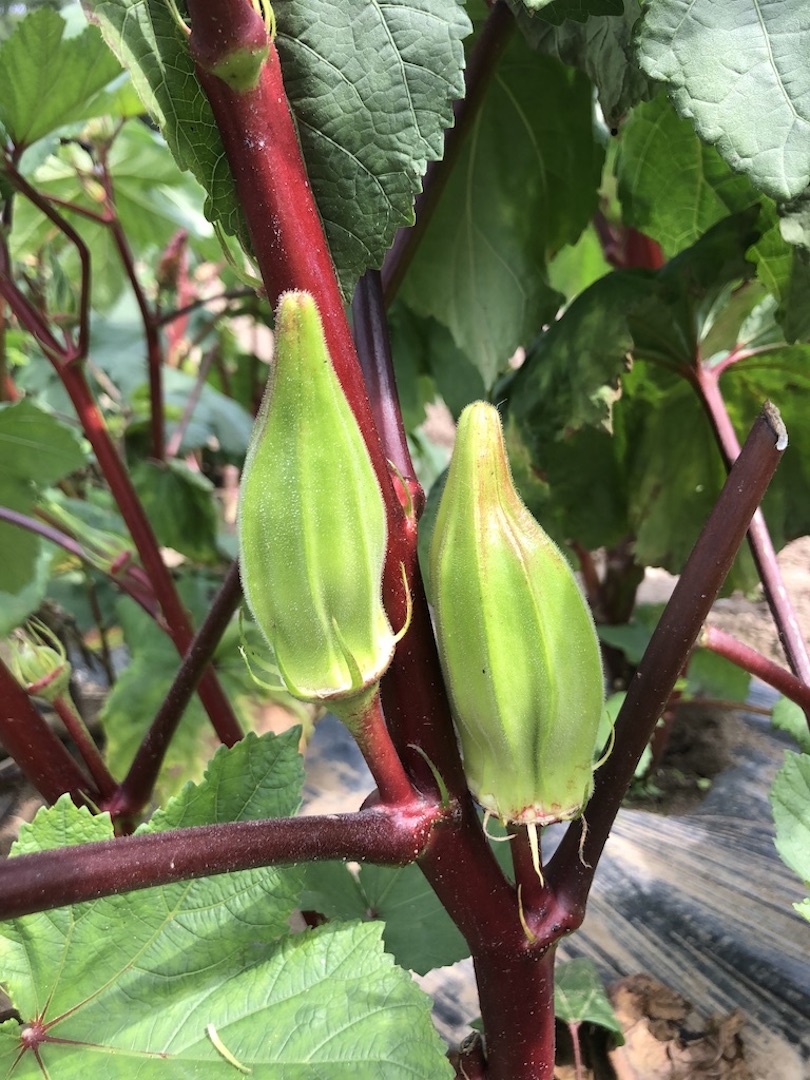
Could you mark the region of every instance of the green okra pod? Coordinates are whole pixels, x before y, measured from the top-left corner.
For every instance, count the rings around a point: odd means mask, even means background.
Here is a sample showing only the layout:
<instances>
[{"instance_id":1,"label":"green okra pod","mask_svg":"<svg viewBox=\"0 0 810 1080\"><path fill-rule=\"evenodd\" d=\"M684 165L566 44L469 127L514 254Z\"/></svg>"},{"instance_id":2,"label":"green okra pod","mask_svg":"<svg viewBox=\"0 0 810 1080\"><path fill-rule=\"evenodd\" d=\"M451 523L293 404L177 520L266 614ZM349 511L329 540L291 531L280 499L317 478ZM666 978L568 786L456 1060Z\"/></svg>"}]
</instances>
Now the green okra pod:
<instances>
[{"instance_id":1,"label":"green okra pod","mask_svg":"<svg viewBox=\"0 0 810 1080\"><path fill-rule=\"evenodd\" d=\"M592 790L595 746L603 702L603 678L599 646L591 614L566 559L531 515L514 488L497 410L482 401L468 406L460 418L454 452L437 517L430 553L432 590L440 653L462 750L468 786L481 807L504 822L538 827L580 816Z\"/></svg>"},{"instance_id":2,"label":"green okra pod","mask_svg":"<svg viewBox=\"0 0 810 1080\"><path fill-rule=\"evenodd\" d=\"M307 701L332 701L368 695L390 663L397 642L382 603L382 577L387 541L385 505L362 434L333 369L315 300L306 291L282 294L276 313L276 346L272 369L251 440L240 487L239 530L240 569L247 602L272 651L283 682L293 695Z\"/></svg>"}]
</instances>

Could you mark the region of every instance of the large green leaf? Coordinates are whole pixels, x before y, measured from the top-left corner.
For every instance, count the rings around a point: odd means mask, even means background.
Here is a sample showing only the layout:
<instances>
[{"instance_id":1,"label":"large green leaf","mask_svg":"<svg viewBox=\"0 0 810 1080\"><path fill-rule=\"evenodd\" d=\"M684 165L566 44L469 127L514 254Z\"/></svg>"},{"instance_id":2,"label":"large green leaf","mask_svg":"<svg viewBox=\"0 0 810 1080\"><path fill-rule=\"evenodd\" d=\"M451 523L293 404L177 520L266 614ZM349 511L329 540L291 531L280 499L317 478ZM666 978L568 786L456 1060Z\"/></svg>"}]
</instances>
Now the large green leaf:
<instances>
[{"instance_id":1,"label":"large green leaf","mask_svg":"<svg viewBox=\"0 0 810 1080\"><path fill-rule=\"evenodd\" d=\"M724 338L718 328L723 308L735 294L730 288L752 270L743 257L757 234L752 228L753 210L724 219L657 273L638 271L615 273L596 282L538 339L509 387L510 438L527 449L535 473L549 486L539 505L541 521L554 534L594 548L634 536L636 560L679 572L724 480L725 470L703 410L687 378L701 354L703 339L714 333L714 350ZM769 360L760 354L732 367L723 378L741 438L768 392L778 392L759 371ZM808 483L801 475L778 477L769 496L775 536L780 545L805 515L786 495L792 482ZM807 408L804 386L797 369L787 383L783 356L774 362L782 371L783 395L797 412ZM737 585L751 581L750 559L737 564ZM743 308L727 336L732 348L747 308ZM628 371L629 354L636 359Z\"/></svg>"},{"instance_id":2,"label":"large green leaf","mask_svg":"<svg viewBox=\"0 0 810 1080\"><path fill-rule=\"evenodd\" d=\"M86 458L75 432L26 398L15 405L0 404L0 460L3 464L0 470L0 505L22 513L29 513L41 488L54 483L84 465ZM40 545L35 537L15 526L0 522L0 591L18 593L34 576Z\"/></svg>"},{"instance_id":3,"label":"large green leaf","mask_svg":"<svg viewBox=\"0 0 810 1080\"><path fill-rule=\"evenodd\" d=\"M624 221L658 240L668 257L696 242L707 229L730 214L748 207L762 198L746 176L733 172L714 147L701 142L689 122L679 117L663 93L651 101L637 106L623 127L616 167L619 197L622 202Z\"/></svg>"},{"instance_id":4,"label":"large green leaf","mask_svg":"<svg viewBox=\"0 0 810 1080\"><path fill-rule=\"evenodd\" d=\"M290 0L276 10L279 48L287 93L297 124L310 180L344 293L349 296L358 277L367 267L379 265L398 228L412 220L412 203L427 161L442 155L442 131L452 122L452 101L463 93L463 38L469 31L469 22L457 1L413 0L406 4L385 1L359 8L348 0ZM163 0L96 0L90 6L108 43L129 70L147 109L160 126L180 166L192 170L209 195L206 213L233 235L245 235L232 182L210 106L196 78L189 52Z\"/></svg>"},{"instance_id":5,"label":"large green leaf","mask_svg":"<svg viewBox=\"0 0 810 1080\"><path fill-rule=\"evenodd\" d=\"M462 39L470 32L470 24L457 0L383 0L379 3L358 5L350 0L293 0L278 7L279 34L277 41L286 88L294 112L307 169L344 292L349 296L356 281L368 266L378 267L398 228L413 223L413 202L428 161L442 157L444 129L452 124L452 101L464 95Z\"/></svg>"},{"instance_id":6,"label":"large green leaf","mask_svg":"<svg viewBox=\"0 0 810 1080\"><path fill-rule=\"evenodd\" d=\"M67 124L99 114L99 103L104 109L108 99L101 100L100 91L122 71L117 61L105 46L97 29L89 27L79 36L65 40L66 22L52 9L43 7L27 15L0 48L0 122L15 145L21 148Z\"/></svg>"},{"instance_id":7,"label":"large green leaf","mask_svg":"<svg viewBox=\"0 0 810 1080\"><path fill-rule=\"evenodd\" d=\"M608 126L615 130L632 105L653 95L655 85L637 66L633 44L633 34L642 14L637 0L625 0L614 10L600 14L593 14L584 21L576 21L573 15L554 26L548 20L548 8L542 10L540 19L529 17L519 8L516 14L519 27L532 47L542 54L557 57L563 62L585 72L597 88L601 110Z\"/></svg>"},{"instance_id":8,"label":"large green leaf","mask_svg":"<svg viewBox=\"0 0 810 1080\"><path fill-rule=\"evenodd\" d=\"M770 796L776 830L776 846L781 858L809 888L810 886L810 755L786 752L784 764L773 781ZM806 918L810 919L810 898L793 906Z\"/></svg>"},{"instance_id":9,"label":"large green leaf","mask_svg":"<svg viewBox=\"0 0 810 1080\"><path fill-rule=\"evenodd\" d=\"M545 264L563 245L575 242L595 209L603 155L592 138L592 92L588 79L552 60L535 56L521 38L515 38L507 51L441 199L437 212L403 284L403 299L419 314L433 317L448 326L457 345L478 368L487 387L491 386L519 345L525 345L552 316L560 300L545 280Z\"/></svg>"},{"instance_id":10,"label":"large green leaf","mask_svg":"<svg viewBox=\"0 0 810 1080\"><path fill-rule=\"evenodd\" d=\"M805 62L810 42L810 7L801 3L767 2L760 0L652 0L647 4L638 39L640 65L652 78L665 82L679 114L692 120L701 139L714 146L734 169L745 172L758 188L776 199L789 199L801 194L810 182L810 70Z\"/></svg>"},{"instance_id":11,"label":"large green leaf","mask_svg":"<svg viewBox=\"0 0 810 1080\"><path fill-rule=\"evenodd\" d=\"M117 1078L228 1078L236 1073L228 1053L258 1078L300 1080L361 1077L434 1078L453 1075L429 1018L429 1001L382 950L379 926L343 925L288 937L288 919L300 887L296 870L269 867L154 888L17 919L2 926L0 969L13 1003L25 1020L42 1019L52 1040L38 1048L48 1074L71 1080L91 1075ZM295 731L279 737L248 738L230 750L220 749L200 787L190 786L139 831L149 832L229 820L246 820L290 814L298 805L303 776ZM24 829L15 854L112 837L109 820L74 808L66 797ZM20 1027L12 1021L0 1028L0 1068L11 1070L20 1050ZM40 1067L31 1054L24 1054L13 1069L15 1078L41 1077Z\"/></svg>"},{"instance_id":12,"label":"large green leaf","mask_svg":"<svg viewBox=\"0 0 810 1080\"><path fill-rule=\"evenodd\" d=\"M763 234L748 252L761 282L780 303L779 320L789 341L810 338L810 316L805 300L810 283L810 241L801 201L777 212L776 203L758 191L747 177L732 170L714 147L701 142L689 121L680 118L663 94L654 100L635 109L622 130L616 170L624 221L656 239L669 256L696 242L704 231L727 215L759 202L762 208L758 222Z\"/></svg>"}]
</instances>

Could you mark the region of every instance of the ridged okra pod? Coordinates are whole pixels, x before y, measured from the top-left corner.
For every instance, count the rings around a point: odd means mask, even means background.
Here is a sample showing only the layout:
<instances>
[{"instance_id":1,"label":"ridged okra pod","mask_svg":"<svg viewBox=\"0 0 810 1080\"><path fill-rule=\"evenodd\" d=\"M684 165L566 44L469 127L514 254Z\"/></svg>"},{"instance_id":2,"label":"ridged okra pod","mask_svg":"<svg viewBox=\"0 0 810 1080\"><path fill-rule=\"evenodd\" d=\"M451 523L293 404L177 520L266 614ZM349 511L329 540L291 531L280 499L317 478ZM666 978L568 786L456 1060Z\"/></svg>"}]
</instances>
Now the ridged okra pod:
<instances>
[{"instance_id":1,"label":"ridged okra pod","mask_svg":"<svg viewBox=\"0 0 810 1080\"><path fill-rule=\"evenodd\" d=\"M497 410L482 401L466 407L460 419L455 447L431 545L431 579L438 641L470 790L482 807L504 822L538 826L579 817L592 791L595 746L603 702L603 679L599 646L592 617L566 559L529 512L514 488Z\"/></svg>"},{"instance_id":2,"label":"ridged okra pod","mask_svg":"<svg viewBox=\"0 0 810 1080\"><path fill-rule=\"evenodd\" d=\"M282 294L276 312L276 345L272 369L248 450L240 491L239 528L240 569L247 602L272 651L281 676L290 693L306 701L333 701L364 696L376 685L392 659L396 640L383 606L381 585L387 540L385 506L364 439L334 371L314 298L304 291Z\"/></svg>"}]
</instances>

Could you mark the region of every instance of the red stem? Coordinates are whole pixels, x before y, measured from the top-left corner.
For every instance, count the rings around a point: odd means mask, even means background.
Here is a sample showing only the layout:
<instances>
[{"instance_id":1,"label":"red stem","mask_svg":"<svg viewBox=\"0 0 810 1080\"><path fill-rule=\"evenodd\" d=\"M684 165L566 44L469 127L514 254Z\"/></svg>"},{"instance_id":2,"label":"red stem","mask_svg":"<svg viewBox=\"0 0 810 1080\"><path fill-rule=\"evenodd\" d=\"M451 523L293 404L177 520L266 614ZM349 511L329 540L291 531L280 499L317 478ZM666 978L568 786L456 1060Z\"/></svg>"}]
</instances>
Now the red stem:
<instances>
[{"instance_id":1,"label":"red stem","mask_svg":"<svg viewBox=\"0 0 810 1080\"><path fill-rule=\"evenodd\" d=\"M8 169L8 175L15 188L43 213L68 239L74 245L80 261L81 273L79 292L79 330L76 342L67 344L67 348L58 347L49 354L52 360L57 354L64 354L64 359L73 361L86 358L89 339L89 313L91 270L90 257L87 247L82 238L69 222L55 208L50 201L34 189L16 169ZM44 326L44 319L40 316L40 324ZM35 337L39 338L37 333L31 330ZM48 334L52 341L56 341Z\"/></svg>"},{"instance_id":2,"label":"red stem","mask_svg":"<svg viewBox=\"0 0 810 1080\"><path fill-rule=\"evenodd\" d=\"M442 814L435 808L421 803L404 808L374 807L355 813L217 824L121 838L16 857L0 865L0 919L5 919L119 893L168 883L259 867L338 859L374 862L383 865L404 865L412 861L426 845Z\"/></svg>"},{"instance_id":3,"label":"red stem","mask_svg":"<svg viewBox=\"0 0 810 1080\"><path fill-rule=\"evenodd\" d=\"M88 801L96 804L99 794L95 787L83 774L62 743L52 731L0 656L0 740L6 752L12 757L28 779L49 803L54 803L66 791L77 805L86 805Z\"/></svg>"},{"instance_id":4,"label":"red stem","mask_svg":"<svg viewBox=\"0 0 810 1080\"><path fill-rule=\"evenodd\" d=\"M355 737L377 785L380 798L383 804L404 805L415 800L414 790L391 739L383 716L380 694L377 690L368 705L359 716L345 716L346 722ZM333 709L337 716L344 717L344 711L338 706Z\"/></svg>"},{"instance_id":5,"label":"red stem","mask_svg":"<svg viewBox=\"0 0 810 1080\"><path fill-rule=\"evenodd\" d=\"M594 794L585 811L588 831L583 839L581 821L571 825L547 867L546 879L566 922L573 930L580 925L595 868L635 769L745 535L751 519L781 458L785 430L777 411L767 402L757 419L686 564L627 691L626 697L617 719L615 744L611 755L596 773Z\"/></svg>"},{"instance_id":6,"label":"red stem","mask_svg":"<svg viewBox=\"0 0 810 1080\"><path fill-rule=\"evenodd\" d=\"M0 505L0 520L16 525L57 545L74 555L87 565L105 573L107 577L144 609L153 618L157 617L158 609L152 597L145 595L141 583L127 581L131 567L127 567L126 572L122 574L104 571L94 560L90 559L81 544L73 538L50 525Z\"/></svg>"},{"instance_id":7,"label":"red stem","mask_svg":"<svg viewBox=\"0 0 810 1080\"><path fill-rule=\"evenodd\" d=\"M810 725L810 687L780 666L728 633L714 626L708 625L704 627L699 641L700 645L724 657L736 665L770 685L785 697L797 704L805 713Z\"/></svg>"},{"instance_id":8,"label":"red stem","mask_svg":"<svg viewBox=\"0 0 810 1080\"><path fill-rule=\"evenodd\" d=\"M753 518L748 534L749 545L762 583L766 598L791 670L803 682L810 685L810 656L794 609L784 583L770 536L762 511L758 509ZM717 374L702 363L697 363L693 380L709 417L726 464L729 469L740 453L740 446L721 393Z\"/></svg>"},{"instance_id":9,"label":"red stem","mask_svg":"<svg viewBox=\"0 0 810 1080\"><path fill-rule=\"evenodd\" d=\"M238 564L234 561L206 616L184 656L170 688L151 724L148 732L137 752L129 771L113 800L105 807L113 817L132 817L140 811L149 799L170 742L186 708L241 598Z\"/></svg>"},{"instance_id":10,"label":"red stem","mask_svg":"<svg viewBox=\"0 0 810 1080\"><path fill-rule=\"evenodd\" d=\"M100 752L83 721L68 698L61 693L53 701L53 706L92 777L102 799L110 799L117 789L117 785L104 762Z\"/></svg>"},{"instance_id":11,"label":"red stem","mask_svg":"<svg viewBox=\"0 0 810 1080\"><path fill-rule=\"evenodd\" d=\"M170 573L163 561L154 534L126 469L113 444L103 418L86 381L83 369L77 365L59 365L58 370L100 466L126 524L161 607L171 637L181 657L192 644L193 632L188 615L181 601ZM240 726L213 670L207 670L200 682L200 696L217 734L224 744L231 746L243 736Z\"/></svg>"},{"instance_id":12,"label":"red stem","mask_svg":"<svg viewBox=\"0 0 810 1080\"><path fill-rule=\"evenodd\" d=\"M555 947L551 946L539 951L526 949L512 953L506 961L502 955L488 954L474 958L481 1012L487 1042L488 1080L554 1080L555 1058L554 975ZM499 946L496 940L491 946L491 951Z\"/></svg>"},{"instance_id":13,"label":"red stem","mask_svg":"<svg viewBox=\"0 0 810 1080\"><path fill-rule=\"evenodd\" d=\"M158 461L165 460L165 431L162 376L163 354L159 331L139 279L131 249L117 212L112 178L109 172L105 150L100 156L100 180L104 191L107 210L107 224L135 297L143 325L147 351L147 366L150 400L151 456Z\"/></svg>"}]
</instances>

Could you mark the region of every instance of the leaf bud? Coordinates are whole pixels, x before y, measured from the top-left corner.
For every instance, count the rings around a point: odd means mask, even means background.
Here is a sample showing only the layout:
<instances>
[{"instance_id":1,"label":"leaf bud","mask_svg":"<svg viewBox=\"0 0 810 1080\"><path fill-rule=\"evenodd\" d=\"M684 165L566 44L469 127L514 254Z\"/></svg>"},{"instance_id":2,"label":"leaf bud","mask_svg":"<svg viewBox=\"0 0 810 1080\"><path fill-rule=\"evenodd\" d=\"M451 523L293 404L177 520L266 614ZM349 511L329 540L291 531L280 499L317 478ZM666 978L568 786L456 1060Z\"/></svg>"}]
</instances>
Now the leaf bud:
<instances>
[{"instance_id":1,"label":"leaf bud","mask_svg":"<svg viewBox=\"0 0 810 1080\"><path fill-rule=\"evenodd\" d=\"M288 691L302 700L318 702L360 697L376 685L392 660L396 640L382 603L382 578L387 542L386 508L364 439L332 365L315 301L306 291L282 294L276 313L276 343L272 370L251 438L241 482L238 528L241 576L248 606L273 652L275 664Z\"/></svg>"},{"instance_id":2,"label":"leaf bud","mask_svg":"<svg viewBox=\"0 0 810 1080\"><path fill-rule=\"evenodd\" d=\"M504 822L538 826L579 817L592 791L593 759L603 701L603 678L599 646L591 614L567 561L521 501L513 483L497 409L479 401L467 407L460 417L455 447L431 545L430 564L435 617L442 664L461 745L468 787L483 808Z\"/></svg>"}]
</instances>

